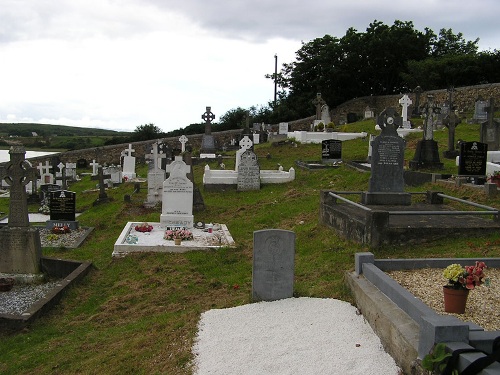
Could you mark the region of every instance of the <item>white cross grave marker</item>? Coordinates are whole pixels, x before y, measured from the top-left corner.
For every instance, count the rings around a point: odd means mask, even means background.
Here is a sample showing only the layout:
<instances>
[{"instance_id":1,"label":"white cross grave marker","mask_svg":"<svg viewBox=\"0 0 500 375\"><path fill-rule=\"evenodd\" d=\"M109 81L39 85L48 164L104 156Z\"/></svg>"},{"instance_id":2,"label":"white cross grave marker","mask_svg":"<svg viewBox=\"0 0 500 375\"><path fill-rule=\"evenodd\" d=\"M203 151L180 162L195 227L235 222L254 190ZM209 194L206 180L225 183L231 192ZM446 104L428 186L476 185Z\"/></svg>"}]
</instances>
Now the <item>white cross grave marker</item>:
<instances>
[{"instance_id":1,"label":"white cross grave marker","mask_svg":"<svg viewBox=\"0 0 500 375\"><path fill-rule=\"evenodd\" d=\"M182 135L179 139L180 144L181 142L181 151L184 152L185 152L185 145L188 141L188 138L184 135Z\"/></svg>"},{"instance_id":2,"label":"white cross grave marker","mask_svg":"<svg viewBox=\"0 0 500 375\"><path fill-rule=\"evenodd\" d=\"M89 164L92 166L93 169L92 174L94 176L96 176L98 173L99 162L98 164L95 160L95 158L92 163Z\"/></svg>"},{"instance_id":3,"label":"white cross grave marker","mask_svg":"<svg viewBox=\"0 0 500 375\"><path fill-rule=\"evenodd\" d=\"M135 152L135 149L133 149L131 144L129 144L128 149L126 149L122 152L124 152L124 156L132 157L132 152Z\"/></svg>"},{"instance_id":4,"label":"white cross grave marker","mask_svg":"<svg viewBox=\"0 0 500 375\"><path fill-rule=\"evenodd\" d=\"M408 107L412 104L412 100L409 98L407 94L406 94L399 100L399 104L403 107L402 108L403 128L407 128L407 129L411 127L410 123L408 120Z\"/></svg>"}]
</instances>

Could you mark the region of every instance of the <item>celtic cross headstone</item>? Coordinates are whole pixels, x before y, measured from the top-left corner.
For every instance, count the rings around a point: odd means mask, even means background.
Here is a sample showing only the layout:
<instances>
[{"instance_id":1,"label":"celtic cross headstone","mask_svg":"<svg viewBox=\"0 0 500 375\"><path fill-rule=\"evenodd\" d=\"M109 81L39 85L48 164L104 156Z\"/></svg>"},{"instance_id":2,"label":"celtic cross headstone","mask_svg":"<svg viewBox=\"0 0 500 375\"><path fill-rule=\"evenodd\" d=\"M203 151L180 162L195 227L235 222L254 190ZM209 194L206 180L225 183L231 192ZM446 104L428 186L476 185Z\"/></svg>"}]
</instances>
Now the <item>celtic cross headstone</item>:
<instances>
[{"instance_id":1,"label":"celtic cross headstone","mask_svg":"<svg viewBox=\"0 0 500 375\"><path fill-rule=\"evenodd\" d=\"M215 142L214 138L211 134L211 122L215 119L215 115L211 111L211 107L207 105L206 111L201 117L205 122L205 133L202 138L202 143L200 153L200 157L215 157Z\"/></svg>"}]
</instances>

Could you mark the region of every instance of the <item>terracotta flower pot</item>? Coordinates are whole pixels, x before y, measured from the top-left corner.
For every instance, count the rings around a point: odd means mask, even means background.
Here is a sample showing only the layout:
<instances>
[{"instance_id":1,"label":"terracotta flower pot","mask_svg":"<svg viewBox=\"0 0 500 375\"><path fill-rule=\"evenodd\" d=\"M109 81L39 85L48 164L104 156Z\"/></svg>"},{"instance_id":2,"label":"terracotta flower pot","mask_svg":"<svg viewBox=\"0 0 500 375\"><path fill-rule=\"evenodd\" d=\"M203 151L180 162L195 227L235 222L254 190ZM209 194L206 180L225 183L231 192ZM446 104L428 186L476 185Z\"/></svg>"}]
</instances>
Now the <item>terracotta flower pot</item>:
<instances>
[{"instance_id":1,"label":"terracotta flower pot","mask_svg":"<svg viewBox=\"0 0 500 375\"><path fill-rule=\"evenodd\" d=\"M445 312L461 314L465 313L466 304L469 291L468 289L455 289L444 286L443 288L444 300L444 308Z\"/></svg>"},{"instance_id":2,"label":"terracotta flower pot","mask_svg":"<svg viewBox=\"0 0 500 375\"><path fill-rule=\"evenodd\" d=\"M182 240L179 238L178 238L174 239L175 246L176 245L181 245Z\"/></svg>"}]
</instances>

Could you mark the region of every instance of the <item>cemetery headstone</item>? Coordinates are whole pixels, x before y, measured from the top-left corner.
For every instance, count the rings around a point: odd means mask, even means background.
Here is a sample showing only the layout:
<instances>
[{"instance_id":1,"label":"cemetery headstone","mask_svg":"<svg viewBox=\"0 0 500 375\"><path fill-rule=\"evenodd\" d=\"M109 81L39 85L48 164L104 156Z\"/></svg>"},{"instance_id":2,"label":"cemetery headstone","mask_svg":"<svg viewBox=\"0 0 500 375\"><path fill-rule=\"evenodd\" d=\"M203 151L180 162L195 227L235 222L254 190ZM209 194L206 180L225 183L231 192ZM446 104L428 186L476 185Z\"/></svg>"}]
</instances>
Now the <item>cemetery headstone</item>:
<instances>
[{"instance_id":1,"label":"cemetery headstone","mask_svg":"<svg viewBox=\"0 0 500 375\"><path fill-rule=\"evenodd\" d=\"M288 123L286 122L282 122L280 123L279 124L279 129L278 133L281 135L287 135L288 133Z\"/></svg>"},{"instance_id":2,"label":"cemetery headstone","mask_svg":"<svg viewBox=\"0 0 500 375\"><path fill-rule=\"evenodd\" d=\"M211 122L215 119L215 115L211 111L211 107L207 105L206 111L201 117L205 122L205 133L202 138L202 143L200 151L200 158L202 153L206 157L212 157L212 155L215 155L215 141L213 136L211 133Z\"/></svg>"},{"instance_id":3,"label":"cemetery headstone","mask_svg":"<svg viewBox=\"0 0 500 375\"><path fill-rule=\"evenodd\" d=\"M419 86L418 86L414 89L415 95L415 106L413 110L413 115L415 116L419 116L420 114L420 97L422 92L422 88Z\"/></svg>"},{"instance_id":4,"label":"cemetery headstone","mask_svg":"<svg viewBox=\"0 0 500 375\"><path fill-rule=\"evenodd\" d=\"M486 167L488 146L486 143L476 142L460 142L460 155L459 160L458 175L465 176L486 176Z\"/></svg>"},{"instance_id":5,"label":"cemetery headstone","mask_svg":"<svg viewBox=\"0 0 500 375\"><path fill-rule=\"evenodd\" d=\"M66 163L65 166L66 173L66 177L68 180L75 181L77 180L76 170L77 168L77 163Z\"/></svg>"},{"instance_id":6,"label":"cemetery headstone","mask_svg":"<svg viewBox=\"0 0 500 375\"><path fill-rule=\"evenodd\" d=\"M242 154L247 150L251 150L253 146L253 143L248 136L244 136L239 142L240 148L236 153L235 166L235 171L238 171L238 167L240 163L241 157Z\"/></svg>"},{"instance_id":7,"label":"cemetery headstone","mask_svg":"<svg viewBox=\"0 0 500 375\"><path fill-rule=\"evenodd\" d=\"M435 121L436 117L439 112L439 107L434 106L434 99L433 95L427 95L427 102L424 106L425 119L423 139L418 142L414 157L409 163L411 170L426 169L442 169L443 165L440 160L437 142L433 138L433 133L435 126Z\"/></svg>"},{"instance_id":8,"label":"cemetery headstone","mask_svg":"<svg viewBox=\"0 0 500 375\"><path fill-rule=\"evenodd\" d=\"M490 98L489 104L483 108L487 115L487 121L482 123L480 127L480 141L488 144L488 149L491 151L495 151L499 150L500 146L500 123L494 119L494 113L496 109L493 98Z\"/></svg>"},{"instance_id":9,"label":"cemetery headstone","mask_svg":"<svg viewBox=\"0 0 500 375\"><path fill-rule=\"evenodd\" d=\"M42 206L44 205L48 207L50 206L50 193L54 191L60 190L61 188L59 185L55 184L45 184L40 186L40 203Z\"/></svg>"},{"instance_id":10,"label":"cemetery headstone","mask_svg":"<svg viewBox=\"0 0 500 375\"><path fill-rule=\"evenodd\" d=\"M97 199L93 202L93 205L96 205L108 202L110 201L110 199L107 195L106 190L105 178L110 178L109 174L104 176L103 167L99 166L98 169L99 190L99 195Z\"/></svg>"},{"instance_id":11,"label":"cemetery headstone","mask_svg":"<svg viewBox=\"0 0 500 375\"><path fill-rule=\"evenodd\" d=\"M486 107L488 106L488 102L482 99L483 98L478 98L475 103L475 111L473 116L473 120L477 122L482 122L486 120L487 120L488 112L487 114Z\"/></svg>"},{"instance_id":12,"label":"cemetery headstone","mask_svg":"<svg viewBox=\"0 0 500 375\"><path fill-rule=\"evenodd\" d=\"M257 158L256 154L251 150L247 150L241 155L241 159L238 167L237 182L237 191L241 191L260 190L260 169Z\"/></svg>"},{"instance_id":13,"label":"cemetery headstone","mask_svg":"<svg viewBox=\"0 0 500 375\"><path fill-rule=\"evenodd\" d=\"M322 106L326 104L326 103L322 97L321 98L321 93L317 93L316 98L311 102L315 105L316 109L316 120L322 121L321 120L321 110Z\"/></svg>"},{"instance_id":14,"label":"cemetery headstone","mask_svg":"<svg viewBox=\"0 0 500 375\"><path fill-rule=\"evenodd\" d=\"M167 166L167 170L170 174L168 178L163 182L162 207L162 213L160 217L160 223L167 228L182 227L189 228L193 228L193 216L192 212L193 200L193 183L188 179L187 175L191 168L183 161L181 156L176 156L174 162Z\"/></svg>"},{"instance_id":15,"label":"cemetery headstone","mask_svg":"<svg viewBox=\"0 0 500 375\"><path fill-rule=\"evenodd\" d=\"M54 175L50 172L50 168L51 168L48 161L47 160L43 166L41 162L37 168L40 172L40 185L49 184L54 184Z\"/></svg>"},{"instance_id":16,"label":"cemetery headstone","mask_svg":"<svg viewBox=\"0 0 500 375\"><path fill-rule=\"evenodd\" d=\"M337 162L342 159L342 141L338 140L322 140L322 163L327 164Z\"/></svg>"},{"instance_id":17,"label":"cemetery headstone","mask_svg":"<svg viewBox=\"0 0 500 375\"><path fill-rule=\"evenodd\" d=\"M148 185L148 190L147 199L145 203L146 206L153 206L162 201L162 195L163 183L166 177L166 171L160 168L162 158L166 158L166 154L159 154L158 143L154 143L151 147L151 153L145 156L146 160L150 159L149 165L147 181Z\"/></svg>"},{"instance_id":18,"label":"cemetery headstone","mask_svg":"<svg viewBox=\"0 0 500 375\"><path fill-rule=\"evenodd\" d=\"M50 229L54 227L61 227L66 226L73 230L78 228L78 221L75 220L76 210L76 193L71 191L63 190L59 190L50 192L50 219L46 223L46 228Z\"/></svg>"},{"instance_id":19,"label":"cemetery headstone","mask_svg":"<svg viewBox=\"0 0 500 375\"><path fill-rule=\"evenodd\" d=\"M96 176L98 175L98 171L99 163L97 163L95 159L89 164L92 166L92 176Z\"/></svg>"},{"instance_id":20,"label":"cemetery headstone","mask_svg":"<svg viewBox=\"0 0 500 375\"><path fill-rule=\"evenodd\" d=\"M448 149L443 152L443 157L451 159L455 158L459 154L455 147L455 131L456 127L460 122L460 118L455 112L453 102L453 94L456 90L452 87L447 90L448 92L448 104L447 102L448 111L443 119L443 123L448 129Z\"/></svg>"},{"instance_id":21,"label":"cemetery headstone","mask_svg":"<svg viewBox=\"0 0 500 375\"><path fill-rule=\"evenodd\" d=\"M186 151L186 143L188 142L188 138L184 135L182 135L179 139L180 144L181 142L181 151L182 153Z\"/></svg>"},{"instance_id":22,"label":"cemetery headstone","mask_svg":"<svg viewBox=\"0 0 500 375\"><path fill-rule=\"evenodd\" d=\"M411 204L411 196L404 192L404 157L405 141L397 134L397 128L401 126L402 122L402 118L397 115L394 108L387 108L377 117L377 123L382 129L381 134L371 142L372 146L371 176L369 182L369 190L362 195L362 200L364 204L372 204L387 205L391 204L406 205Z\"/></svg>"},{"instance_id":23,"label":"cemetery headstone","mask_svg":"<svg viewBox=\"0 0 500 375\"><path fill-rule=\"evenodd\" d=\"M10 187L10 197L8 225L0 229L0 272L4 273L25 274L40 274L41 245L39 233L37 228L29 227L28 205L25 186L28 184L30 175L32 175L32 167L25 159L25 150L23 146L12 146L9 151L10 157L10 161L0 167L0 179L5 181Z\"/></svg>"},{"instance_id":24,"label":"cemetery headstone","mask_svg":"<svg viewBox=\"0 0 500 375\"><path fill-rule=\"evenodd\" d=\"M284 230L271 229L254 231L253 265L252 272L252 297L253 301L273 301L293 297L294 277L295 237L295 232Z\"/></svg>"},{"instance_id":25,"label":"cemetery headstone","mask_svg":"<svg viewBox=\"0 0 500 375\"><path fill-rule=\"evenodd\" d=\"M402 128L408 129L412 127L411 126L409 119L408 121L408 107L412 104L412 100L409 98L407 94L405 94L399 101L399 103L402 107Z\"/></svg>"},{"instance_id":26,"label":"cemetery headstone","mask_svg":"<svg viewBox=\"0 0 500 375\"><path fill-rule=\"evenodd\" d=\"M78 159L76 163L76 167L81 169L82 168L87 168L88 164L87 160L82 158L80 159Z\"/></svg>"},{"instance_id":27,"label":"cemetery headstone","mask_svg":"<svg viewBox=\"0 0 500 375\"><path fill-rule=\"evenodd\" d=\"M374 117L374 112L368 105L365 109L364 114L364 118L366 119L370 119Z\"/></svg>"},{"instance_id":28,"label":"cemetery headstone","mask_svg":"<svg viewBox=\"0 0 500 375\"><path fill-rule=\"evenodd\" d=\"M131 153L136 151L133 149L131 144L130 143L128 148L122 152L123 158L122 176L128 179L132 179L136 178L135 166L136 158Z\"/></svg>"},{"instance_id":29,"label":"cemetery headstone","mask_svg":"<svg viewBox=\"0 0 500 375\"><path fill-rule=\"evenodd\" d=\"M330 112L329 108L327 104L324 104L321 108L321 120L324 124L325 126L331 122L332 121L331 119Z\"/></svg>"}]
</instances>

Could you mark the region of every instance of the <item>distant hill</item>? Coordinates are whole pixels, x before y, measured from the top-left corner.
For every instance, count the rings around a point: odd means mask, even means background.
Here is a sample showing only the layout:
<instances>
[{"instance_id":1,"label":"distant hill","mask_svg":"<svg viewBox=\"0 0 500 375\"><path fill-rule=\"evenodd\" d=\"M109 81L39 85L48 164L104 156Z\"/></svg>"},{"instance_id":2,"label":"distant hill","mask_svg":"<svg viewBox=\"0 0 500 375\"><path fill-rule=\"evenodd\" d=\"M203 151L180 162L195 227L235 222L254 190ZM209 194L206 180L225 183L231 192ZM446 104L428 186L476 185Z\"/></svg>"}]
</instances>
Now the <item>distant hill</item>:
<instances>
[{"instance_id":1,"label":"distant hill","mask_svg":"<svg viewBox=\"0 0 500 375\"><path fill-rule=\"evenodd\" d=\"M79 127L60 125L43 124L21 123L0 123L0 136L6 137L10 136L29 137L33 136L32 133L34 132L39 136L106 136L110 137L119 136L128 136L132 134L132 132L123 132L103 129Z\"/></svg>"}]
</instances>

